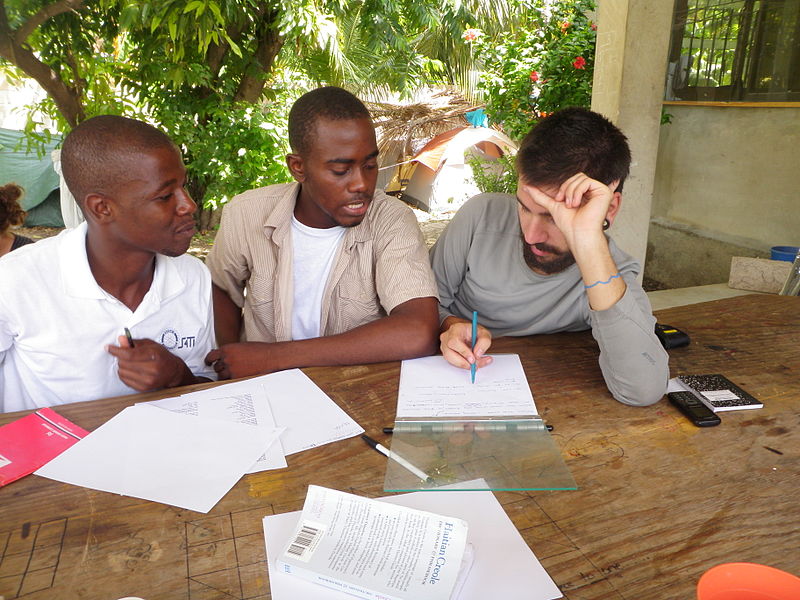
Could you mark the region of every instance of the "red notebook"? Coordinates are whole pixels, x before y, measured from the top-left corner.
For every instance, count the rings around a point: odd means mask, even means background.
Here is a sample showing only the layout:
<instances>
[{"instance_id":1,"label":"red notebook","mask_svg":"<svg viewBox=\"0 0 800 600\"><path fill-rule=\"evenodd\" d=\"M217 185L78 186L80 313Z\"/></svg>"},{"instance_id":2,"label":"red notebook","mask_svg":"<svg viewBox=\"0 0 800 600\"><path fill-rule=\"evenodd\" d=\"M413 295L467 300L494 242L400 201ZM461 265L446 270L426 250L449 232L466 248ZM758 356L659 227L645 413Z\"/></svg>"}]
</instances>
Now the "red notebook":
<instances>
[{"instance_id":1,"label":"red notebook","mask_svg":"<svg viewBox=\"0 0 800 600\"><path fill-rule=\"evenodd\" d=\"M5 485L33 472L73 445L89 433L56 413L49 408L44 408L0 428L0 486Z\"/></svg>"}]
</instances>

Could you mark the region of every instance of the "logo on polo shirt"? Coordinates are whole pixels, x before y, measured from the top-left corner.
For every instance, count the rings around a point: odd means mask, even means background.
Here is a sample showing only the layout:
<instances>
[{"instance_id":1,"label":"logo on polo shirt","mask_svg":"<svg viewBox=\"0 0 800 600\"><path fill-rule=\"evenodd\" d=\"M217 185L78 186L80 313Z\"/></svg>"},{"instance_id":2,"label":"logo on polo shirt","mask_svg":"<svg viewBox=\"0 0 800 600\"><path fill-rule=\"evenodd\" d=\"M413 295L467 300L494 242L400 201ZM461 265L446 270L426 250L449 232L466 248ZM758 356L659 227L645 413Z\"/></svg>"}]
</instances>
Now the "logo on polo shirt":
<instances>
[{"instance_id":1,"label":"logo on polo shirt","mask_svg":"<svg viewBox=\"0 0 800 600\"><path fill-rule=\"evenodd\" d=\"M194 348L196 340L195 336L188 336L182 337L174 329L166 329L161 336L161 344L169 350L189 348Z\"/></svg>"}]
</instances>

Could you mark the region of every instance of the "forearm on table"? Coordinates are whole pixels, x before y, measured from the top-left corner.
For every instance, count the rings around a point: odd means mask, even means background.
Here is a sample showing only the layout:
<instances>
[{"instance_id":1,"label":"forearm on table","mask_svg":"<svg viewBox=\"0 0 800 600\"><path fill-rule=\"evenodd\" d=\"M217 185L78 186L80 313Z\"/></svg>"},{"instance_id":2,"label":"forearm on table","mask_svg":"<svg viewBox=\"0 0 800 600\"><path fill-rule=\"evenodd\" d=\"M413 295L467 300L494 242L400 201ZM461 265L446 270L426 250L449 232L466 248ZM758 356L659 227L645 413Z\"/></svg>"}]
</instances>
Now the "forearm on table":
<instances>
[{"instance_id":1,"label":"forearm on table","mask_svg":"<svg viewBox=\"0 0 800 600\"><path fill-rule=\"evenodd\" d=\"M212 284L212 295L214 311L215 331L218 346L239 341L242 321L242 313L241 308L237 306L226 292L215 284Z\"/></svg>"},{"instance_id":2,"label":"forearm on table","mask_svg":"<svg viewBox=\"0 0 800 600\"><path fill-rule=\"evenodd\" d=\"M664 395L669 376L668 355L654 334L654 317L641 309L633 296L633 291L629 289L628 294L615 307L608 311L594 313L592 317L592 333L600 348L599 364L608 388L616 400L629 405L644 406L655 403Z\"/></svg>"},{"instance_id":3,"label":"forearm on table","mask_svg":"<svg viewBox=\"0 0 800 600\"><path fill-rule=\"evenodd\" d=\"M438 346L437 327L438 321L436 297L413 299L398 307L387 316L340 334L303 340L254 345L254 350L258 355L259 366L265 371L274 371L298 367L327 366L362 364L414 358L434 354Z\"/></svg>"}]
</instances>

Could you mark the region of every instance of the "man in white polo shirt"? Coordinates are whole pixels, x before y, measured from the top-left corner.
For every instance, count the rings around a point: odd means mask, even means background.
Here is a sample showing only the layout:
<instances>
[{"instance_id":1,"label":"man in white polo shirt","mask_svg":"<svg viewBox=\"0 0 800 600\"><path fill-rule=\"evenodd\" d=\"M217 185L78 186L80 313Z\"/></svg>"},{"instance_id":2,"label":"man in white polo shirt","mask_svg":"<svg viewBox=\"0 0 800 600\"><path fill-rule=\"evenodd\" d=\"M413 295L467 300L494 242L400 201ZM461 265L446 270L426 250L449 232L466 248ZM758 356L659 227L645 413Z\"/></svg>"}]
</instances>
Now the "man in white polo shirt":
<instances>
[{"instance_id":1,"label":"man in white polo shirt","mask_svg":"<svg viewBox=\"0 0 800 600\"><path fill-rule=\"evenodd\" d=\"M199 260L185 254L194 233L193 214L197 207L185 190L186 174L178 149L164 133L140 121L109 115L85 120L66 137L61 154L64 177L87 219L82 225L2 257L0 265L0 411L9 412L189 384L213 376L202 360L214 344L210 275ZM132 344L126 339L126 330L130 331Z\"/></svg>"}]
</instances>

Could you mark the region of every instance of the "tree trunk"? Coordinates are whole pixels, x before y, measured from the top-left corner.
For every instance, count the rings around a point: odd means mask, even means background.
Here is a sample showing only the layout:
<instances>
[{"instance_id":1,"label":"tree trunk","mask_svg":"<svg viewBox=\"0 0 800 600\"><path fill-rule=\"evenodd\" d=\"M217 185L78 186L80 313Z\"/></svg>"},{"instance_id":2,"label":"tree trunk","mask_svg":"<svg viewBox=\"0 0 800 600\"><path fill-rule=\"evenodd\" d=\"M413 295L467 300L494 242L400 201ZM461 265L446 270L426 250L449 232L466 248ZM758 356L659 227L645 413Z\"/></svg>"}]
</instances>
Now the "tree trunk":
<instances>
[{"instance_id":1,"label":"tree trunk","mask_svg":"<svg viewBox=\"0 0 800 600\"><path fill-rule=\"evenodd\" d=\"M258 66L257 70L246 70L234 96L236 102L242 101L254 104L261 99L266 81L271 71L274 60L283 45L284 40L274 28L268 27L260 38L258 46L251 60L251 66ZM248 71L256 71L249 75Z\"/></svg>"},{"instance_id":2,"label":"tree trunk","mask_svg":"<svg viewBox=\"0 0 800 600\"><path fill-rule=\"evenodd\" d=\"M210 207L198 207L197 217L198 231L205 232L216 229L220 222L222 209L214 209Z\"/></svg>"},{"instance_id":3,"label":"tree trunk","mask_svg":"<svg viewBox=\"0 0 800 600\"><path fill-rule=\"evenodd\" d=\"M85 112L77 91L67 86L51 68L42 62L28 49L12 45L10 52L6 53L7 45L0 42L0 56L15 65L38 83L53 100L61 114L70 126L74 127L85 118Z\"/></svg>"}]
</instances>

